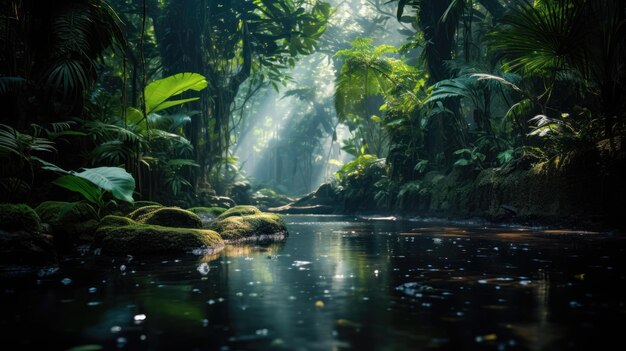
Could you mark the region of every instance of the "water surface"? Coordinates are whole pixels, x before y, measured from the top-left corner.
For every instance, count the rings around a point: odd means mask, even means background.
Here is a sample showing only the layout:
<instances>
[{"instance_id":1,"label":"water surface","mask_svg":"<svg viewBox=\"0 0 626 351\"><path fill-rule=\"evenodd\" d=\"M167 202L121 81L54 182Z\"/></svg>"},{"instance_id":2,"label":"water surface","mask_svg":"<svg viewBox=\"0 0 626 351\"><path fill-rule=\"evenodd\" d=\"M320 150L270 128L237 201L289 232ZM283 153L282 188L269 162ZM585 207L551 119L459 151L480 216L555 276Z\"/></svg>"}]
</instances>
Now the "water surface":
<instances>
[{"instance_id":1,"label":"water surface","mask_svg":"<svg viewBox=\"0 0 626 351\"><path fill-rule=\"evenodd\" d=\"M17 345L16 349L64 350L86 345L86 349L191 350L275 349L280 350L408 350L431 349L542 350L597 349L624 341L621 334L626 326L625 242L620 234L440 223L431 221L397 221L390 218L360 219L342 216L286 216L290 237L283 243L261 247L249 246L230 247L218 255L149 258L93 256L90 252L65 258L58 270L52 269L0 280L1 306L0 324L3 345Z\"/></svg>"}]
</instances>

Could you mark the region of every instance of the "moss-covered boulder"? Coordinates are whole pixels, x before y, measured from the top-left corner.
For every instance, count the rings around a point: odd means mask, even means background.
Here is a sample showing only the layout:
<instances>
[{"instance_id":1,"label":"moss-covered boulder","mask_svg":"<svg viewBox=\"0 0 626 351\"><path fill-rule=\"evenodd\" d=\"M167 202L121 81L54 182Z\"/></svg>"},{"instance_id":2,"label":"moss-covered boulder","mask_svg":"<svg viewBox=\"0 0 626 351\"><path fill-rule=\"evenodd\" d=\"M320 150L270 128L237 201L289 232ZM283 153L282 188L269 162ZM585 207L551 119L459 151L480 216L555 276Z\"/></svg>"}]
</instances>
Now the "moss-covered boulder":
<instances>
[{"instance_id":1,"label":"moss-covered boulder","mask_svg":"<svg viewBox=\"0 0 626 351\"><path fill-rule=\"evenodd\" d=\"M28 232L37 232L41 230L41 225L40 218L32 208L24 204L0 204L0 229L4 230L8 232L13 232L21 230Z\"/></svg>"},{"instance_id":2,"label":"moss-covered boulder","mask_svg":"<svg viewBox=\"0 0 626 351\"><path fill-rule=\"evenodd\" d=\"M156 225L177 228L195 228L197 229L202 228L202 221L195 213L176 207L161 207L145 214L137 218L137 222L145 224Z\"/></svg>"},{"instance_id":3,"label":"moss-covered boulder","mask_svg":"<svg viewBox=\"0 0 626 351\"><path fill-rule=\"evenodd\" d=\"M55 239L60 246L72 245L77 241L90 241L98 224L98 215L92 206L84 202L45 201L34 209L40 217L43 223L48 224L50 233L55 236Z\"/></svg>"},{"instance_id":4,"label":"moss-covered boulder","mask_svg":"<svg viewBox=\"0 0 626 351\"><path fill-rule=\"evenodd\" d=\"M194 207L192 208L186 209L200 216L208 216L214 218L216 218L227 210L226 208L218 207Z\"/></svg>"},{"instance_id":5,"label":"moss-covered boulder","mask_svg":"<svg viewBox=\"0 0 626 351\"><path fill-rule=\"evenodd\" d=\"M229 241L256 240L262 240L270 239L274 236L283 236L287 234L285 223L279 215L270 213L261 213L244 216L232 216L221 219L213 224L211 228L220 234L223 239Z\"/></svg>"},{"instance_id":6,"label":"moss-covered boulder","mask_svg":"<svg viewBox=\"0 0 626 351\"><path fill-rule=\"evenodd\" d=\"M165 207L161 205L156 204L158 205L151 205L140 207L136 209L127 215L127 217L133 220L137 220L141 217L147 214L160 208L161 208Z\"/></svg>"},{"instance_id":7,"label":"moss-covered boulder","mask_svg":"<svg viewBox=\"0 0 626 351\"><path fill-rule=\"evenodd\" d=\"M135 201L131 203L122 201L121 201L114 204L112 203L107 206L107 209L109 213L117 215L127 215L133 211L139 208L147 206L156 205L163 205L159 203L152 201Z\"/></svg>"},{"instance_id":8,"label":"moss-covered boulder","mask_svg":"<svg viewBox=\"0 0 626 351\"><path fill-rule=\"evenodd\" d=\"M83 222L88 220L97 219L97 214L92 206L84 202L73 202L51 201L45 201L38 205L35 210L43 222L52 225L61 225L69 223Z\"/></svg>"},{"instance_id":9,"label":"moss-covered boulder","mask_svg":"<svg viewBox=\"0 0 626 351\"><path fill-rule=\"evenodd\" d=\"M236 206L227 210L218 216L218 220L220 220L233 216L244 216L261 214L262 213L257 207L253 206L243 205L239 205L241 206Z\"/></svg>"},{"instance_id":10,"label":"moss-covered boulder","mask_svg":"<svg viewBox=\"0 0 626 351\"><path fill-rule=\"evenodd\" d=\"M138 224L132 224L121 226L101 226L96 233L93 246L101 249L102 254L115 255L123 255L176 254L189 252L198 249L214 249L221 248L224 243L221 237L215 232L210 230L181 228L172 228L154 225Z\"/></svg>"},{"instance_id":11,"label":"moss-covered boulder","mask_svg":"<svg viewBox=\"0 0 626 351\"><path fill-rule=\"evenodd\" d=\"M163 206L163 205L157 202L151 201L136 201L132 203L135 208L145 207L146 206L150 206L154 205Z\"/></svg>"},{"instance_id":12,"label":"moss-covered boulder","mask_svg":"<svg viewBox=\"0 0 626 351\"><path fill-rule=\"evenodd\" d=\"M0 229L0 264L21 265L42 265L53 264L57 262L57 255L51 237L48 235L24 231L19 231L11 233Z\"/></svg>"},{"instance_id":13,"label":"moss-covered boulder","mask_svg":"<svg viewBox=\"0 0 626 351\"><path fill-rule=\"evenodd\" d=\"M151 201L134 201L133 203L123 202L119 203L116 207L112 212L118 212L124 215L127 215L137 209L142 207L149 206L155 206L153 205L163 206L163 205L157 202Z\"/></svg>"},{"instance_id":14,"label":"moss-covered boulder","mask_svg":"<svg viewBox=\"0 0 626 351\"><path fill-rule=\"evenodd\" d=\"M129 218L120 216L110 215L106 215L108 216L103 217L98 226L99 228L101 227L122 226L136 224L136 222Z\"/></svg>"}]
</instances>

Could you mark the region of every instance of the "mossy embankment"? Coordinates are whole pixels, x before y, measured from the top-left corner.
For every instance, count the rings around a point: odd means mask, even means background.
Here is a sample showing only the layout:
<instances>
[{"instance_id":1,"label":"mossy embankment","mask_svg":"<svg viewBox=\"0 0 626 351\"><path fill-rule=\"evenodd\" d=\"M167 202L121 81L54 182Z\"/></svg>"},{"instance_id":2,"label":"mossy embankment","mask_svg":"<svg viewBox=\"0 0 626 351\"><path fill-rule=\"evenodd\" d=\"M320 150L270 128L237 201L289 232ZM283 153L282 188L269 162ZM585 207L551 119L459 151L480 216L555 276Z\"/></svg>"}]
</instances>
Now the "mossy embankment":
<instances>
[{"instance_id":1,"label":"mossy embankment","mask_svg":"<svg viewBox=\"0 0 626 351\"><path fill-rule=\"evenodd\" d=\"M283 240L287 234L285 224L279 215L266 213L253 206L236 206L227 211L225 208L207 207L194 208L187 210L176 207L166 207L159 204L149 203L142 207L130 206L124 211L118 209L115 213L128 213L124 215L107 215L101 218L86 203L77 203L50 201L41 204L34 209L24 204L0 204L0 264L13 265L30 265L37 266L57 263L59 254L82 243L90 243L92 250L111 256L136 255L179 255L187 253L214 253L224 248L226 244L248 241L263 242L273 242ZM90 230L84 230L86 222L90 224ZM64 247L59 247L59 242L63 243Z\"/></svg>"},{"instance_id":2,"label":"mossy embankment","mask_svg":"<svg viewBox=\"0 0 626 351\"><path fill-rule=\"evenodd\" d=\"M623 183L626 175L623 160L612 158L609 163L600 153L576 154L572 154L533 165L525 169L516 169L511 167L493 168L476 171L462 171L457 169L446 175L431 173L425 176L418 190L402 210L405 213L454 217L480 217L497 221L531 222L549 224L568 224L573 225L604 224L614 226L624 226L620 221L620 216L626 213L626 190Z\"/></svg>"},{"instance_id":3,"label":"mossy embankment","mask_svg":"<svg viewBox=\"0 0 626 351\"><path fill-rule=\"evenodd\" d=\"M466 218L482 218L490 221L529 224L580 226L624 227L621 217L626 211L626 154L620 144L611 146L600 143L596 149L574 152L539 163L518 163L496 168L454 167L448 172L431 171L411 181L402 181L390 186L380 186L385 182L384 163L379 163L355 182L347 182L337 185L323 184L318 190L289 205L269 210L281 213L318 213L320 208L333 213L353 214L382 213L412 217L417 216L461 219ZM326 207L333 203L331 211Z\"/></svg>"},{"instance_id":4,"label":"mossy embankment","mask_svg":"<svg viewBox=\"0 0 626 351\"><path fill-rule=\"evenodd\" d=\"M273 241L283 239L286 235L286 227L279 215L264 213L252 206L237 206L227 210L212 208L194 208L187 210L174 207L165 207L157 205L150 205L133 211L127 217L121 216L106 216L101 221L93 242L92 247L100 249L103 254L114 255L121 255L176 254L205 249L213 251L223 248L225 244L246 241ZM196 213L211 215L217 215L207 224L208 228L203 228L203 221Z\"/></svg>"}]
</instances>

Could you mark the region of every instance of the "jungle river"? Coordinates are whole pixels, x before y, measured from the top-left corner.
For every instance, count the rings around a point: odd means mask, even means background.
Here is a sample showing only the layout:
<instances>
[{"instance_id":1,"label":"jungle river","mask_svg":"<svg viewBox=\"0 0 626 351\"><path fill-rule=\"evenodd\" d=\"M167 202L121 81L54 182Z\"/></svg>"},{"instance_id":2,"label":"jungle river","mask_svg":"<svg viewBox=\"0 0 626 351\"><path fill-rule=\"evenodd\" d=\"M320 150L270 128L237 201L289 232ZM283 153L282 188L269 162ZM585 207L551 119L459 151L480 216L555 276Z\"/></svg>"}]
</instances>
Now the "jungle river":
<instances>
[{"instance_id":1,"label":"jungle river","mask_svg":"<svg viewBox=\"0 0 626 351\"><path fill-rule=\"evenodd\" d=\"M587 232L519 227L500 227L478 223L344 216L285 216L290 235L285 242L261 246L233 246L217 254L170 257L107 257L87 251L63 259L60 267L28 272L12 272L0 279L0 333L4 350L296 350L563 350L620 349L626 328L625 236L621 233Z\"/></svg>"}]
</instances>

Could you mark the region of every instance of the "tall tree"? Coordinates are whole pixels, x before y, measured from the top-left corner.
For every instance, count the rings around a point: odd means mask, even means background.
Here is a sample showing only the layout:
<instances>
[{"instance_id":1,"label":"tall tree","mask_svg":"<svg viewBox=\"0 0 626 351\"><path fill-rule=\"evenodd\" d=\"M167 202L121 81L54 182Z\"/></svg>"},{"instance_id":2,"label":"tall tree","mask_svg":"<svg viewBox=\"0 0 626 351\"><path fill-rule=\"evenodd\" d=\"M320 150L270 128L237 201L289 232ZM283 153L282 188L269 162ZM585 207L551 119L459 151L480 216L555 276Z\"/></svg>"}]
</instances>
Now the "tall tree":
<instances>
[{"instance_id":1,"label":"tall tree","mask_svg":"<svg viewBox=\"0 0 626 351\"><path fill-rule=\"evenodd\" d=\"M200 176L196 180L197 187L208 182L207 175L219 168L227 157L230 144L231 121L233 104L242 84L254 76L259 84L270 83L274 85L285 77L280 70L294 65L296 57L314 52L319 38L326 28L326 23L331 13L331 6L327 3L315 0L283 0L279 1L259 0L186 0L168 2L156 28L165 71L193 71L206 75L209 86L196 108L201 112L194 120L187 132L196 152L196 160L200 165ZM189 22L182 23L179 18L190 18Z\"/></svg>"}]
</instances>

